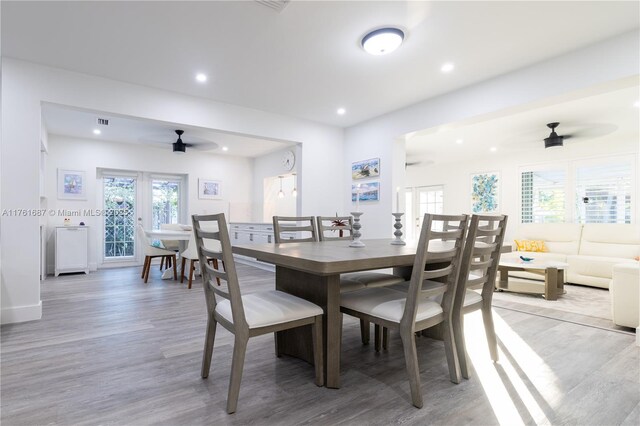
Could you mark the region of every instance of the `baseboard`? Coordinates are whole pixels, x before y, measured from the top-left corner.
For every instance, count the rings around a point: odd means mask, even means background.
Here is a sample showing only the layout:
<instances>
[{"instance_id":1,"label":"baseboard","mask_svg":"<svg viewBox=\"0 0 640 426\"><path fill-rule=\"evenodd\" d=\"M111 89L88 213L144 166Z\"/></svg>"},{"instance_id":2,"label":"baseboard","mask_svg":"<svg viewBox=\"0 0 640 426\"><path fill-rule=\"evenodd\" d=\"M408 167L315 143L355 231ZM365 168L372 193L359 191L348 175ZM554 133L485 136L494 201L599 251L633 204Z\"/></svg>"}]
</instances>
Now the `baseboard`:
<instances>
[{"instance_id":1,"label":"baseboard","mask_svg":"<svg viewBox=\"0 0 640 426\"><path fill-rule=\"evenodd\" d=\"M42 319L42 303L41 301L36 305L2 308L0 318L0 323L3 324L17 323Z\"/></svg>"}]
</instances>

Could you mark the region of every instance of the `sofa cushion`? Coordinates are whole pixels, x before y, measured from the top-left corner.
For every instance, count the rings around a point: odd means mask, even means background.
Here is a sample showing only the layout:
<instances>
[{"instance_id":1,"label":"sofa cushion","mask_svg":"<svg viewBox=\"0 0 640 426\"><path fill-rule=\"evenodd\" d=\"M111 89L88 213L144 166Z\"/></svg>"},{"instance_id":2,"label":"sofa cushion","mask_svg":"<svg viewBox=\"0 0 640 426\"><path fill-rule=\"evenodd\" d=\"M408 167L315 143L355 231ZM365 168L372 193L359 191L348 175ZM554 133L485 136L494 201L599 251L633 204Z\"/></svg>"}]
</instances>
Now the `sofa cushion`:
<instances>
[{"instance_id":1,"label":"sofa cushion","mask_svg":"<svg viewBox=\"0 0 640 426\"><path fill-rule=\"evenodd\" d=\"M640 226L636 225L622 224L585 224L580 245L579 255L592 256L604 256L610 258L619 258L631 260L640 254Z\"/></svg>"},{"instance_id":2,"label":"sofa cushion","mask_svg":"<svg viewBox=\"0 0 640 426\"><path fill-rule=\"evenodd\" d=\"M517 239L544 240L548 252L552 253L569 254L578 254L582 229L582 224L558 223L551 223L549 224L523 224L518 227L513 235Z\"/></svg>"},{"instance_id":3,"label":"sofa cushion","mask_svg":"<svg viewBox=\"0 0 640 426\"><path fill-rule=\"evenodd\" d=\"M636 263L632 263L618 264L613 267L613 278L610 286L612 318L615 324L628 327L638 327L640 324L639 303L640 285L640 264Z\"/></svg>"},{"instance_id":4,"label":"sofa cushion","mask_svg":"<svg viewBox=\"0 0 640 426\"><path fill-rule=\"evenodd\" d=\"M612 257L578 255L567 256L567 262L569 265L570 276L567 277L567 281L572 282L572 278L576 280L576 276L585 276L604 279L611 280L612 276L613 266L622 263L637 263L632 259ZM582 284L584 282L578 281L577 282ZM604 285L597 285L601 287Z\"/></svg>"}]
</instances>

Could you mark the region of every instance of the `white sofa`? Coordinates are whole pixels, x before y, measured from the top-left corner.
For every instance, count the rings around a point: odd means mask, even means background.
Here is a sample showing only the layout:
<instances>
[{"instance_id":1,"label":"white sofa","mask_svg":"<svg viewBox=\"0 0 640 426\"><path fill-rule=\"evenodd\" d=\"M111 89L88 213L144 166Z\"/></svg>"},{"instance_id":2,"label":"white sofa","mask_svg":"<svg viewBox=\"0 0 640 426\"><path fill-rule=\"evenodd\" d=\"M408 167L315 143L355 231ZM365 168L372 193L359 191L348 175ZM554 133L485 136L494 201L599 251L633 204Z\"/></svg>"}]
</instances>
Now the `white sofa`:
<instances>
[{"instance_id":1,"label":"white sofa","mask_svg":"<svg viewBox=\"0 0 640 426\"><path fill-rule=\"evenodd\" d=\"M621 263L638 264L633 258L640 255L640 226L624 224L557 224L521 224L512 234L514 240L543 240L548 252L514 252L502 255L502 258L516 258L520 256L559 261L569 265L565 273L565 282L604 288L609 288L612 277L613 266ZM540 279L540 275L513 272L512 275L536 279Z\"/></svg>"},{"instance_id":2,"label":"white sofa","mask_svg":"<svg viewBox=\"0 0 640 426\"><path fill-rule=\"evenodd\" d=\"M612 319L615 324L622 326L635 328L640 325L640 263L636 262L636 264L630 264L624 263L613 266L613 277L610 288Z\"/></svg>"}]
</instances>

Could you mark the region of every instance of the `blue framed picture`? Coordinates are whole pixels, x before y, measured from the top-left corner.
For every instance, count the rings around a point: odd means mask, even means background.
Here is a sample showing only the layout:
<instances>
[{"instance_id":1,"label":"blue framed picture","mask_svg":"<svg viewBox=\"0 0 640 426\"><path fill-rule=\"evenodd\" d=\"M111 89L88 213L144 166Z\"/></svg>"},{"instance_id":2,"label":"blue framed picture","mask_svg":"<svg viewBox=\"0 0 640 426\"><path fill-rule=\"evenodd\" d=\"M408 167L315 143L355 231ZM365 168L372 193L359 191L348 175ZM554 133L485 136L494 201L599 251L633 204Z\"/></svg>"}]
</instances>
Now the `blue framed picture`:
<instances>
[{"instance_id":1,"label":"blue framed picture","mask_svg":"<svg viewBox=\"0 0 640 426\"><path fill-rule=\"evenodd\" d=\"M499 212L500 180L500 176L499 172L488 172L484 173L479 173L471 175L471 198L472 204L471 209L472 213L495 213Z\"/></svg>"}]
</instances>

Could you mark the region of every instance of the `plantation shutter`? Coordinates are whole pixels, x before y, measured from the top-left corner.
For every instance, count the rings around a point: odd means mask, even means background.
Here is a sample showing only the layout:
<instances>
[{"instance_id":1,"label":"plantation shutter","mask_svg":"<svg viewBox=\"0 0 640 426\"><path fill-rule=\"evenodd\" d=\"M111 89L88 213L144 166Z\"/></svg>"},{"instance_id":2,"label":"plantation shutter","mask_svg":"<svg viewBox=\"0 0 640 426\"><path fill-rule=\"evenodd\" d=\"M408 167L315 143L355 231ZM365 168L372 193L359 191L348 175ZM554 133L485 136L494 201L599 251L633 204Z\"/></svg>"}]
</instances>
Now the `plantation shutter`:
<instances>
[{"instance_id":1,"label":"plantation shutter","mask_svg":"<svg viewBox=\"0 0 640 426\"><path fill-rule=\"evenodd\" d=\"M628 162L618 162L616 163L579 166L576 170L576 207L578 223L631 223L632 164Z\"/></svg>"}]
</instances>

